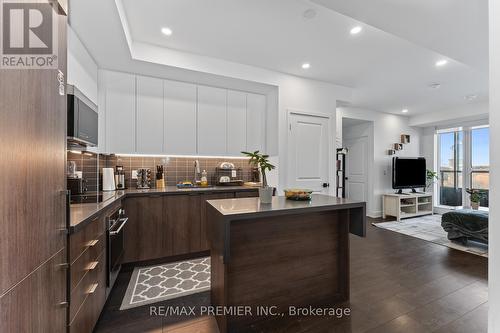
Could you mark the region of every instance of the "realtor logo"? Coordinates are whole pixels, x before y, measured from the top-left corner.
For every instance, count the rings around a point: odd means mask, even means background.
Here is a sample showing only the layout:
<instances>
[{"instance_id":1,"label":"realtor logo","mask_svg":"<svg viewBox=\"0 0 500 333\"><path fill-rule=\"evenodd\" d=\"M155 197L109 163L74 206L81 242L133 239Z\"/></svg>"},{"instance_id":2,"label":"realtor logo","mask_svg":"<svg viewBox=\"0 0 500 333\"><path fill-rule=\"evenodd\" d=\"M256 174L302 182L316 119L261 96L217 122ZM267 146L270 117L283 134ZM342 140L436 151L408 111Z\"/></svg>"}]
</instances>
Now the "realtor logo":
<instances>
[{"instance_id":1,"label":"realtor logo","mask_svg":"<svg viewBox=\"0 0 500 333\"><path fill-rule=\"evenodd\" d=\"M0 28L1 30L0 36L1 40L1 59L0 68L25 69L52 69L57 68L57 18L52 7L49 3L35 3L19 0L15 1L11 0L1 0L0 12L1 22Z\"/></svg>"}]
</instances>

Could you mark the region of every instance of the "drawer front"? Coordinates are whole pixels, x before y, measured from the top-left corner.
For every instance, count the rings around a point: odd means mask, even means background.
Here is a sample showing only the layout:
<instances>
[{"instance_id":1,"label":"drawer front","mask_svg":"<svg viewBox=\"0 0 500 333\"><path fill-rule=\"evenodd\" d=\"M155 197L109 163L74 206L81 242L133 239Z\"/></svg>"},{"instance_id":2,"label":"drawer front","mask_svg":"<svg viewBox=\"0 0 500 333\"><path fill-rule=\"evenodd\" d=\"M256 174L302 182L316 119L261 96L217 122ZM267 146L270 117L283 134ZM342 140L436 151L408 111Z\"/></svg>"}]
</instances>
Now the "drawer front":
<instances>
[{"instance_id":1,"label":"drawer front","mask_svg":"<svg viewBox=\"0 0 500 333\"><path fill-rule=\"evenodd\" d=\"M70 298L70 323L74 317L79 310L82 304L89 295L89 291L92 291L92 284L97 283L98 277L98 273L102 266L105 264L96 260L95 266L91 269L89 269L83 278L77 286L72 290Z\"/></svg>"},{"instance_id":2,"label":"drawer front","mask_svg":"<svg viewBox=\"0 0 500 333\"><path fill-rule=\"evenodd\" d=\"M99 265L93 274L89 274L95 279L88 283L88 287L85 291L83 300L76 310L75 314L71 313L70 322L70 333L87 333L92 332L101 312L105 302L105 286L106 282L105 271L105 253L103 253L98 257Z\"/></svg>"},{"instance_id":3,"label":"drawer front","mask_svg":"<svg viewBox=\"0 0 500 333\"><path fill-rule=\"evenodd\" d=\"M74 263L78 258L84 251L95 243L99 236L103 234L105 230L105 217L102 215L93 220L93 221L82 230L76 233L71 235L69 240L70 254L70 263Z\"/></svg>"},{"instance_id":4,"label":"drawer front","mask_svg":"<svg viewBox=\"0 0 500 333\"><path fill-rule=\"evenodd\" d=\"M87 246L83 254L80 255L71 265L70 271L71 281L70 285L71 291L77 286L88 271L93 270L91 269L98 257L105 249L106 234L104 233L96 239L92 241L91 245Z\"/></svg>"},{"instance_id":5,"label":"drawer front","mask_svg":"<svg viewBox=\"0 0 500 333\"><path fill-rule=\"evenodd\" d=\"M260 196L259 195L258 190L256 190L254 191L236 192L235 195L236 198L256 197Z\"/></svg>"}]
</instances>

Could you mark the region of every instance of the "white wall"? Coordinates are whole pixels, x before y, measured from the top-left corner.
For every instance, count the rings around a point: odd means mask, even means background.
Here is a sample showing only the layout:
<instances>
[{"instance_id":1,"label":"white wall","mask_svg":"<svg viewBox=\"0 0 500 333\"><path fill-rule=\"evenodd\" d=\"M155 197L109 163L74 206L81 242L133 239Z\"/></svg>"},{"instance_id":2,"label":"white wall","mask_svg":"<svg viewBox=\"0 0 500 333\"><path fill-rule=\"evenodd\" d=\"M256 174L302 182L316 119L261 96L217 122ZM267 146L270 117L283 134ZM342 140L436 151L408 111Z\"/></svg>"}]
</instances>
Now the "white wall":
<instances>
[{"instance_id":1,"label":"white wall","mask_svg":"<svg viewBox=\"0 0 500 333\"><path fill-rule=\"evenodd\" d=\"M420 140L422 133L422 129L409 126L409 118L401 116L363 109L347 107L341 107L336 110L341 113L343 117L364 120L373 122L374 140L374 154L373 175L369 181L372 182L373 204L371 215L376 216L381 216L382 208L382 194L392 192L392 182L391 178L392 168L392 156L387 155L387 150L391 148L393 143L400 142L400 136L402 133L411 135L411 143L405 145L403 150L398 152L396 156L416 157L421 156L420 149ZM343 137L349 134L343 133Z\"/></svg>"},{"instance_id":2,"label":"white wall","mask_svg":"<svg viewBox=\"0 0 500 333\"><path fill-rule=\"evenodd\" d=\"M490 202L496 203L500 203L500 103L500 19L500 4L498 0L489 0L489 23L490 79L490 174ZM492 333L500 332L500 224L496 222L500 221L500 205L494 203L490 208L490 214L489 239L489 332Z\"/></svg>"},{"instance_id":3,"label":"white wall","mask_svg":"<svg viewBox=\"0 0 500 333\"><path fill-rule=\"evenodd\" d=\"M81 41L72 28L68 24L68 44L67 83L74 85L87 97L96 104L98 100L98 67L96 63Z\"/></svg>"},{"instance_id":4,"label":"white wall","mask_svg":"<svg viewBox=\"0 0 500 333\"><path fill-rule=\"evenodd\" d=\"M435 165L434 166L435 160L435 152L434 148L435 142L435 137L436 127L427 127L422 130L420 142L420 148L421 156L426 158L427 168L430 169L434 169Z\"/></svg>"}]
</instances>

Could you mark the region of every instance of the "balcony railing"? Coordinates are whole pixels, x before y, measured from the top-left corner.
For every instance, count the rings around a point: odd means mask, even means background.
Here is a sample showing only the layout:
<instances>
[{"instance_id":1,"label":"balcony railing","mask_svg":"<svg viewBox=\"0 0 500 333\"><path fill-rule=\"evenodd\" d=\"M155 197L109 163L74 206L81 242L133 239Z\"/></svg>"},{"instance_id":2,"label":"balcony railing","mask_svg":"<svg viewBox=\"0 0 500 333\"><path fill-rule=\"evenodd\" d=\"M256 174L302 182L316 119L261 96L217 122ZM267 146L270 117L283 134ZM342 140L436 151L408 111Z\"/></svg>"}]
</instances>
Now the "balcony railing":
<instances>
[{"instance_id":1,"label":"balcony railing","mask_svg":"<svg viewBox=\"0 0 500 333\"><path fill-rule=\"evenodd\" d=\"M463 206L463 188L462 172L454 170L440 170L440 196L439 205L458 207ZM489 185L489 171L483 170L475 170L470 173L472 187L485 190L485 195L481 198L480 205L482 207L489 207L489 193L488 189Z\"/></svg>"}]
</instances>

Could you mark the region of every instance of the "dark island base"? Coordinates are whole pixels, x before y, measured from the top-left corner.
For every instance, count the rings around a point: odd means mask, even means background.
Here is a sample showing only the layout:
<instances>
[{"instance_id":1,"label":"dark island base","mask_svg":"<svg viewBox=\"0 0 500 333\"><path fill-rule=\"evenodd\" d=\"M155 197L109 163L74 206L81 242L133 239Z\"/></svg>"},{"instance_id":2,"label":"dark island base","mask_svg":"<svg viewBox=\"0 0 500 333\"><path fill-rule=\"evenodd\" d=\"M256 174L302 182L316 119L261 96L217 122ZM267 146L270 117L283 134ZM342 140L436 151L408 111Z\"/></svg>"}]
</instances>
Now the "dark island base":
<instances>
[{"instance_id":1,"label":"dark island base","mask_svg":"<svg viewBox=\"0 0 500 333\"><path fill-rule=\"evenodd\" d=\"M215 241L211 256L212 262L212 288L211 297L213 306L250 306L252 316L216 316L220 332L237 332L257 321L268 320L270 316L257 316L257 307L268 306L278 306L273 311L288 313L289 306L299 307L312 305L333 306L349 300L349 210L334 210L323 212L247 219L231 223L229 234L230 244L230 261L223 263L223 248L215 245L223 243Z\"/></svg>"}]
</instances>

